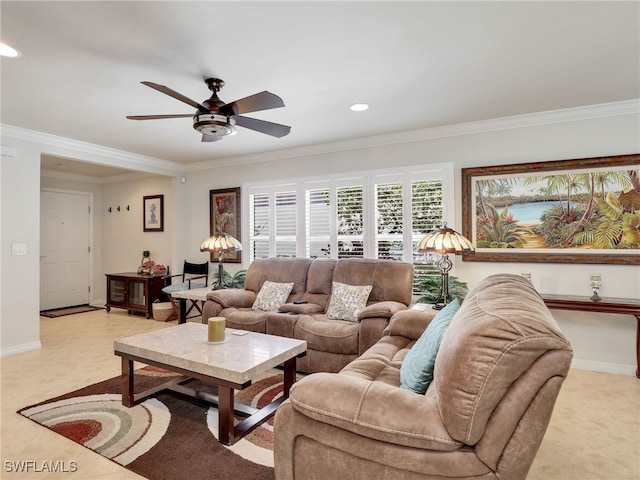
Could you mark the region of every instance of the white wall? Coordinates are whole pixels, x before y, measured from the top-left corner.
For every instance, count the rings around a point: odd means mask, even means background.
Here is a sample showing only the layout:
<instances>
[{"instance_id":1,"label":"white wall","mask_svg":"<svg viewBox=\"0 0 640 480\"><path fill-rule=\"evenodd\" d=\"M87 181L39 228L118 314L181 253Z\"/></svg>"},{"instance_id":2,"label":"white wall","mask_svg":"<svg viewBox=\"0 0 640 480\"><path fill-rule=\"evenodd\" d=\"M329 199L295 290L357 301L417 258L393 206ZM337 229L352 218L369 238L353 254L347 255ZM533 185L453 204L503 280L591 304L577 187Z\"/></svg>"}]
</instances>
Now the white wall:
<instances>
[{"instance_id":1,"label":"white wall","mask_svg":"<svg viewBox=\"0 0 640 480\"><path fill-rule=\"evenodd\" d=\"M209 190L237 186L261 180L296 178L324 174L453 161L455 174L456 223L452 227L459 230L461 224L460 169L466 167L640 153L640 123L637 113L501 130L296 157L244 165L240 160L232 166L187 172L185 185L172 178L157 177L102 185L102 271L95 274L96 278L117 270L130 270L138 264L142 249L149 249L156 261L175 264L183 260L202 261L208 256L199 252L199 245L209 234ZM2 144L18 146L18 162L2 163L2 279L0 295L2 302L2 351L38 342L38 282L33 279L38 270L37 249L39 226L39 151L47 150L36 145L3 137ZM588 273L602 273L604 282L601 294L640 299L640 270L637 266L607 265L489 263L463 262L457 258L454 274L472 286L487 275L498 272L530 272L534 284L542 293L588 295ZM574 347L577 366L631 374L635 371L635 318L629 316L553 311ZM165 193L165 233L142 233L142 195ZM26 258L11 257L7 246L18 237L35 246ZM108 216L104 211L108 206L131 206L130 212ZM17 215L10 210L16 203L16 198L20 198L24 214ZM29 277L17 286L14 279L25 272L26 265ZM226 267L232 272L241 266L230 264ZM5 305L7 296L12 300Z\"/></svg>"},{"instance_id":2,"label":"white wall","mask_svg":"<svg viewBox=\"0 0 640 480\"><path fill-rule=\"evenodd\" d=\"M15 156L11 157L4 156L0 157L0 194L2 198L0 216L2 227L0 238L0 273L1 277L0 308L0 347L3 354L17 353L39 347L39 259L40 245L39 237L40 205L39 193L40 173L40 153L37 147L29 143L18 141L8 142L2 139L3 151L5 146L15 149ZM24 244L26 248L26 255L12 255L12 244Z\"/></svg>"},{"instance_id":3,"label":"white wall","mask_svg":"<svg viewBox=\"0 0 640 480\"><path fill-rule=\"evenodd\" d=\"M103 185L103 241L105 246L103 256L104 273L130 272L136 270L140 263L143 250L149 250L151 257L155 262L170 265L173 271L175 267L172 263L172 238L175 227L174 214L176 206L173 191L174 178L154 176L146 178ZM143 232L143 196L164 194L164 230L160 232ZM113 210L108 213L108 207Z\"/></svg>"},{"instance_id":4,"label":"white wall","mask_svg":"<svg viewBox=\"0 0 640 480\"><path fill-rule=\"evenodd\" d=\"M249 168L241 165L195 172L188 176L187 191L190 196L191 226L188 244L197 245L208 233L209 189L241 186L245 183L266 180L294 178L325 174L453 161L455 174L456 223L450 227L461 231L461 167L482 166L640 153L640 123L637 115L622 115L585 120L517 128L376 147L299 157L253 164ZM640 299L640 268L636 266L617 265L533 264L494 262L464 262L457 258L454 273L471 287L487 275L498 272L531 273L534 285L543 293L590 295L589 273L603 274L602 295ZM635 370L635 319L631 316L552 311L574 346L576 366L632 374ZM239 267L229 264L226 269L233 271Z\"/></svg>"}]
</instances>

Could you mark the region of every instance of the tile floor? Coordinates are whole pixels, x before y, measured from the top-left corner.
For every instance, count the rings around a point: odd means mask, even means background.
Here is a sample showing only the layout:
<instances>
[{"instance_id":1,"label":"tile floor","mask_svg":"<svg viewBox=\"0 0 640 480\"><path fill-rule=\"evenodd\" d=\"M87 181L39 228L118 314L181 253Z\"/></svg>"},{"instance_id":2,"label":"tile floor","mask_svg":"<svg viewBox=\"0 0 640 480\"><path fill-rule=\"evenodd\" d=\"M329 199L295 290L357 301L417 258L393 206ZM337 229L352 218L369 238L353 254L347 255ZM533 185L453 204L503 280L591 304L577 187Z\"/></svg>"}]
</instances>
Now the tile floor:
<instances>
[{"instance_id":1,"label":"tile floor","mask_svg":"<svg viewBox=\"0 0 640 480\"><path fill-rule=\"evenodd\" d=\"M113 339L177 324L173 322L163 323L128 314L123 310L112 309L108 315L104 310L51 319L41 317L41 349L0 359L1 382L0 479L67 479L90 480L94 479L125 480L143 478L110 461L16 414L18 409L120 374L120 358L113 354ZM528 478L534 480L640 480L640 380L633 377L577 370L572 370L562 388L552 420ZM77 462L77 471L73 473L13 472L7 471L19 460L46 461Z\"/></svg>"}]
</instances>

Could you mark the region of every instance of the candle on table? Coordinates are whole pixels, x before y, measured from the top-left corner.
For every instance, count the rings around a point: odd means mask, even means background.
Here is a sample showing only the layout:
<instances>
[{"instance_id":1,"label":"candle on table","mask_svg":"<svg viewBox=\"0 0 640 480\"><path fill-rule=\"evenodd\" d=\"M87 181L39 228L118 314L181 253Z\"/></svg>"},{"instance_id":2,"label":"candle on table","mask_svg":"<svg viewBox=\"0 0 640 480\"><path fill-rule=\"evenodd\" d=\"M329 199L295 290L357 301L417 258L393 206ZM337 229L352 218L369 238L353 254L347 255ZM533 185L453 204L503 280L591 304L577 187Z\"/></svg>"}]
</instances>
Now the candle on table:
<instances>
[{"instance_id":1,"label":"candle on table","mask_svg":"<svg viewBox=\"0 0 640 480\"><path fill-rule=\"evenodd\" d=\"M225 338L225 317L210 317L208 320L208 342L222 342Z\"/></svg>"}]
</instances>

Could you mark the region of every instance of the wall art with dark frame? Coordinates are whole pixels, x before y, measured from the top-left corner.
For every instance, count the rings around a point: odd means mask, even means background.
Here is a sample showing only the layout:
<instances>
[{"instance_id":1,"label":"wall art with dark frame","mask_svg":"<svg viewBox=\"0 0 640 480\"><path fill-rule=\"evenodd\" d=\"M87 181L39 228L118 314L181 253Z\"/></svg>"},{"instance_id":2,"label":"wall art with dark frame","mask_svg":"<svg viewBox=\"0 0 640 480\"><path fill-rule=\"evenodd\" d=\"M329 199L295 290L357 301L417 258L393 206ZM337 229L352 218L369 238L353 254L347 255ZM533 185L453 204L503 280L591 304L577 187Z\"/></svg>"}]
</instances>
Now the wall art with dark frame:
<instances>
[{"instance_id":1,"label":"wall art with dark frame","mask_svg":"<svg viewBox=\"0 0 640 480\"><path fill-rule=\"evenodd\" d=\"M241 242L241 206L240 187L233 188L210 190L210 235L212 236L220 232L226 233L234 237ZM241 250L235 252L225 253L223 260L227 263L241 263ZM217 254L211 253L211 261L218 261Z\"/></svg>"},{"instance_id":2,"label":"wall art with dark frame","mask_svg":"<svg viewBox=\"0 0 640 480\"><path fill-rule=\"evenodd\" d=\"M463 235L472 241L476 249L475 255L463 256L463 261L625 264L640 264L640 154L469 168L462 168L462 197Z\"/></svg>"},{"instance_id":3,"label":"wall art with dark frame","mask_svg":"<svg viewBox=\"0 0 640 480\"><path fill-rule=\"evenodd\" d=\"M143 197L143 232L160 232L164 231L164 195L151 195Z\"/></svg>"}]
</instances>

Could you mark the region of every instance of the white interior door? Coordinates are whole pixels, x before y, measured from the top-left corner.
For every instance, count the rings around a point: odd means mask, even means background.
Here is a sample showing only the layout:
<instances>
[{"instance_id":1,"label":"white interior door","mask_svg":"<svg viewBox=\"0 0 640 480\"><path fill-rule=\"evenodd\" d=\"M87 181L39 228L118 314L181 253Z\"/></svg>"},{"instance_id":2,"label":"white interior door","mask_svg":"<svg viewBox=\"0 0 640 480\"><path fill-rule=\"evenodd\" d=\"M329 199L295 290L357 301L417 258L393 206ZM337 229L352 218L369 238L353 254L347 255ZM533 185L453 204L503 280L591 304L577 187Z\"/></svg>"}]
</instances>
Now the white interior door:
<instances>
[{"instance_id":1,"label":"white interior door","mask_svg":"<svg viewBox=\"0 0 640 480\"><path fill-rule=\"evenodd\" d=\"M70 193L41 191L40 275L40 310L45 310L89 303L89 195L80 193Z\"/></svg>"}]
</instances>

